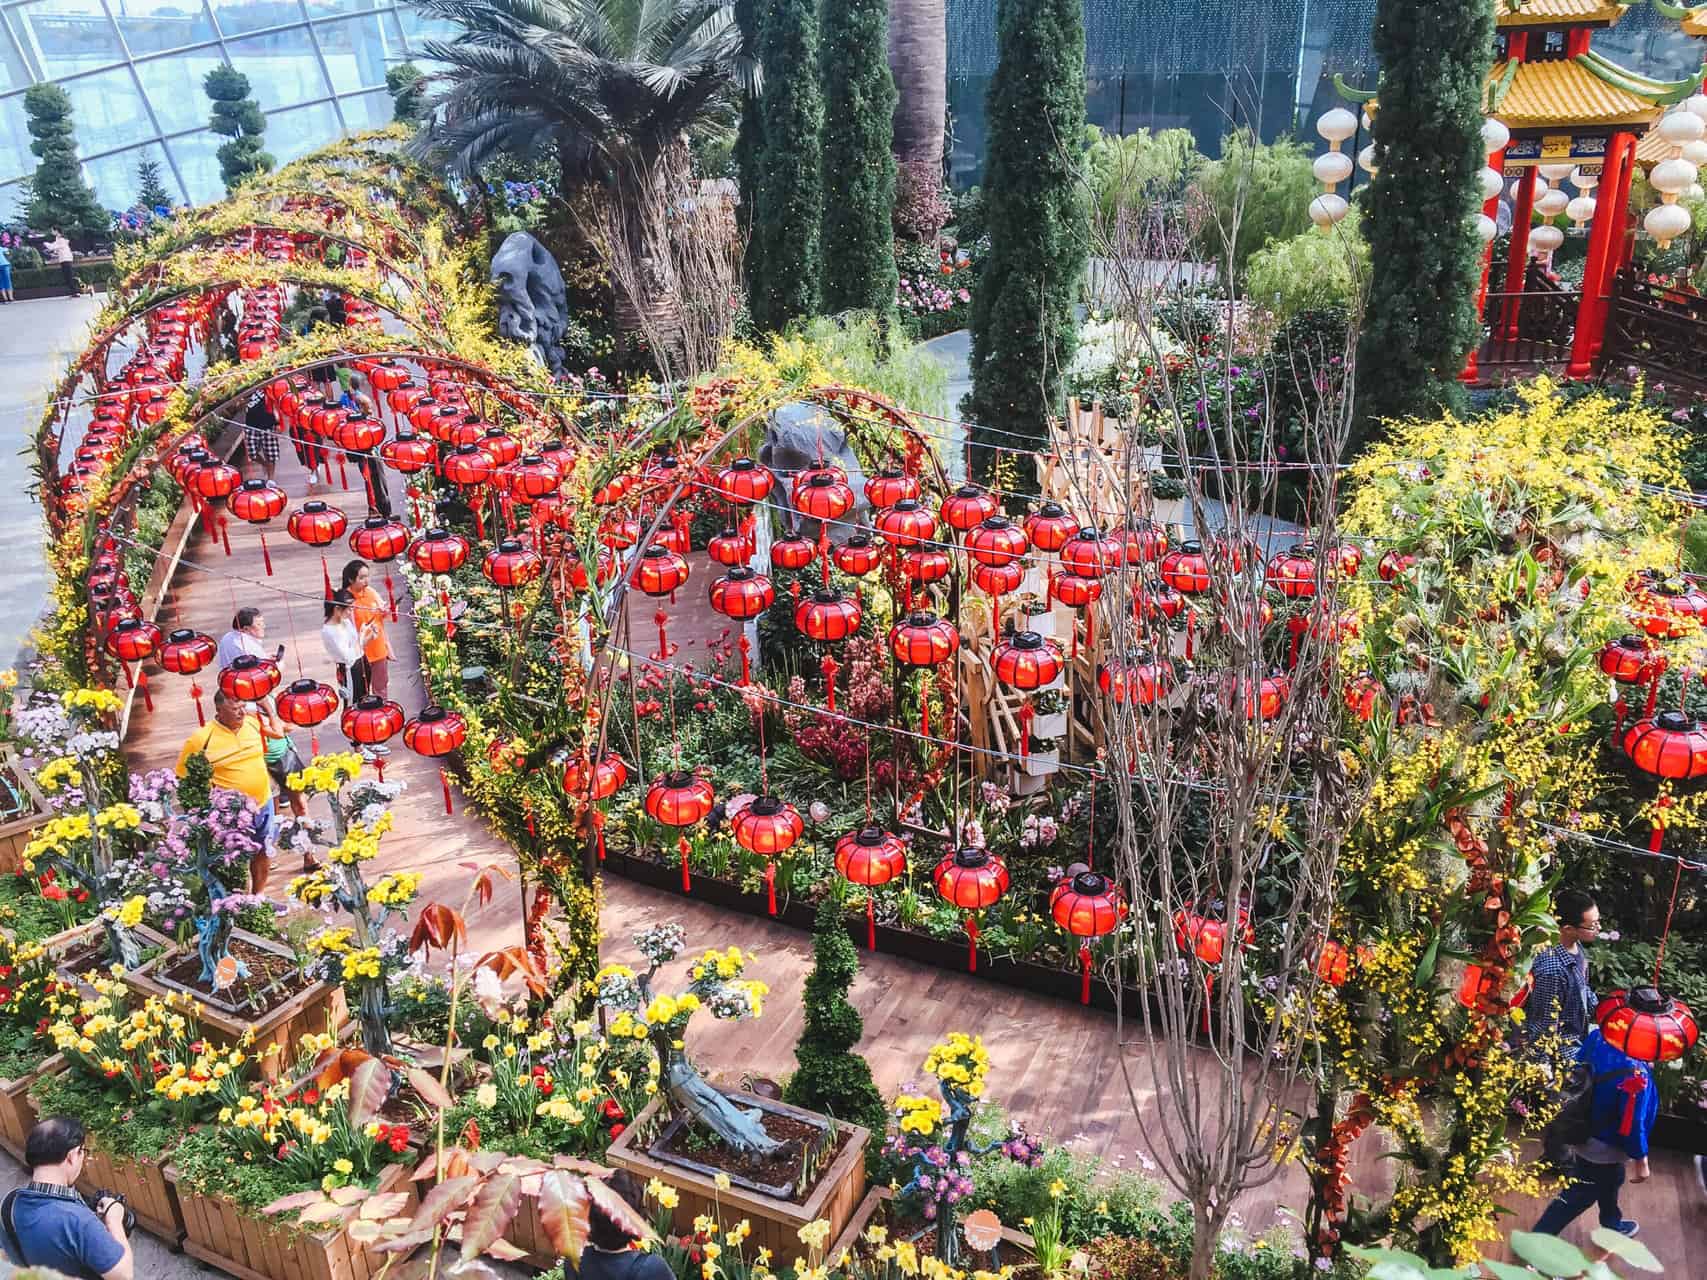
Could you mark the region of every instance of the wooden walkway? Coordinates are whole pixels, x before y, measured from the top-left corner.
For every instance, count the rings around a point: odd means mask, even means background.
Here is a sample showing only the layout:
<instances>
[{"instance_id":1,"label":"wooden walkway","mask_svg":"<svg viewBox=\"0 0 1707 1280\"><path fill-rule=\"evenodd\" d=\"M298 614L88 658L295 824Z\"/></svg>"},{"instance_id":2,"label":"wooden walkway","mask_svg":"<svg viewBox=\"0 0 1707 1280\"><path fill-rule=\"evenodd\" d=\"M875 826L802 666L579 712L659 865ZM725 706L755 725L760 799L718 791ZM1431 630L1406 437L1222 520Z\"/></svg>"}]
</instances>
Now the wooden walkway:
<instances>
[{"instance_id":1,"label":"wooden walkway","mask_svg":"<svg viewBox=\"0 0 1707 1280\"><path fill-rule=\"evenodd\" d=\"M914 1078L930 1046L951 1029L981 1034L993 1058L990 1095L1027 1128L1126 1170L1146 1170L1151 1157L1144 1135L1158 1122L1148 1069L1139 1050L1129 1050L1141 1114L1134 1115L1115 1053L1112 1020L1104 1014L893 957L863 954L852 1000L865 1018L864 1048L886 1096ZM605 883L604 948L607 958L635 962L631 934L663 918L680 920L694 949L735 944L756 956L749 972L773 990L762 1019L741 1025L699 1019L691 1034L694 1054L713 1076L735 1083L744 1075L784 1078L794 1067L793 1047L801 1029L800 987L811 965L811 938L798 931L613 879ZM319 643L322 586L319 556L287 538L281 517L268 532L275 576L265 575L258 530L233 520L229 529L232 556L199 532L187 549L159 621L163 627L192 626L218 637L241 605L263 608L270 642L286 645L284 673L330 679L330 663ZM454 816L443 813L437 768L395 743L385 776L410 784L380 855L379 866L422 873L421 900L460 905L470 880L464 862L514 864L513 855L458 798ZM1625 1209L1643 1222L1643 1238L1667 1264L1667 1277L1707 1280L1707 1200L1700 1197L1687 1159L1666 1153L1654 1158L1654 1182L1626 1190ZM196 722L185 679L152 670L155 710L134 713L125 751L136 770L170 767ZM394 655L390 694L412 715L424 701L403 579L395 574L402 620L388 628ZM1260 1233L1275 1224L1277 1207L1304 1203L1304 1176L1296 1165L1242 1198L1237 1210L1248 1231ZM470 919L472 947L510 945L520 939L520 897L513 884ZM287 447L276 475L296 506L309 495L341 505L354 523L366 508L362 492L313 490ZM1356 1182L1386 1174L1373 1142L1356 1148ZM268 893L278 899L293 868L281 858ZM1522 1204L1513 1221L1527 1226L1539 1210ZM320 745L331 750L342 741L329 722ZM1588 1217L1569 1233L1586 1244ZM329 559L335 575L345 556L340 547ZM678 608L704 598L690 588ZM681 640L709 638L684 628Z\"/></svg>"}]
</instances>

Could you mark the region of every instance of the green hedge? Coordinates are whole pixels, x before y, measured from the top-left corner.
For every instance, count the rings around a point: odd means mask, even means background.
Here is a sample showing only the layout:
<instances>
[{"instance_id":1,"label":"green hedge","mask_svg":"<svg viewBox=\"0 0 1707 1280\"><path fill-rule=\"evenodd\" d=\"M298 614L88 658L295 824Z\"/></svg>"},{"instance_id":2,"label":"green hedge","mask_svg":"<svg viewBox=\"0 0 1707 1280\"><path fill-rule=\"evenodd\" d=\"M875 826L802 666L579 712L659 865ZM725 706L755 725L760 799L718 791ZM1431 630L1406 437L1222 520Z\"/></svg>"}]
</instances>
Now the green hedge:
<instances>
[{"instance_id":1,"label":"green hedge","mask_svg":"<svg viewBox=\"0 0 1707 1280\"><path fill-rule=\"evenodd\" d=\"M27 269L13 267L13 289L18 290L41 288L62 288L62 273L58 264L39 268ZM111 260L74 262L74 275L77 280L99 290L109 288L114 276L114 269Z\"/></svg>"}]
</instances>

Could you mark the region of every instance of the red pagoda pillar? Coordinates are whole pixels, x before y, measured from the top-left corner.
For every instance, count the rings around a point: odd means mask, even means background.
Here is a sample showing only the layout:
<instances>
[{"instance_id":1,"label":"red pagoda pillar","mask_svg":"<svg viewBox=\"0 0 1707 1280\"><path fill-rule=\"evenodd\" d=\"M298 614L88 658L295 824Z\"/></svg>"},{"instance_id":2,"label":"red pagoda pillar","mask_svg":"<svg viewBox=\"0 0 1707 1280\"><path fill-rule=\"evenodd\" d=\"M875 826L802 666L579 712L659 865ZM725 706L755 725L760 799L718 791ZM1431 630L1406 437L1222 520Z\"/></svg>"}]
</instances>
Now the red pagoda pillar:
<instances>
[{"instance_id":1,"label":"red pagoda pillar","mask_svg":"<svg viewBox=\"0 0 1707 1280\"><path fill-rule=\"evenodd\" d=\"M1633 176L1636 169L1636 147L1632 145L1620 184L1620 193L1617 198L1620 232L1615 242L1617 253L1612 269L1613 278L1629 268L1632 260L1635 237L1634 228L1630 226L1629 199Z\"/></svg>"},{"instance_id":2,"label":"red pagoda pillar","mask_svg":"<svg viewBox=\"0 0 1707 1280\"><path fill-rule=\"evenodd\" d=\"M1624 181L1624 172L1632 159L1633 137L1625 131L1614 134L1608 149L1601 180L1596 189L1595 213L1590 228L1589 249L1573 336L1571 361L1565 376L1576 379L1589 377L1602 340L1606 315L1603 293L1610 280L1608 265L1614 253L1613 235L1620 222L1617 203Z\"/></svg>"},{"instance_id":3,"label":"red pagoda pillar","mask_svg":"<svg viewBox=\"0 0 1707 1280\"><path fill-rule=\"evenodd\" d=\"M1529 235L1533 217L1538 166L1532 165L1525 169L1520 181L1513 221L1503 292L1508 294L1502 314L1505 340L1514 342L1518 336L1522 293L1526 279Z\"/></svg>"}]
</instances>

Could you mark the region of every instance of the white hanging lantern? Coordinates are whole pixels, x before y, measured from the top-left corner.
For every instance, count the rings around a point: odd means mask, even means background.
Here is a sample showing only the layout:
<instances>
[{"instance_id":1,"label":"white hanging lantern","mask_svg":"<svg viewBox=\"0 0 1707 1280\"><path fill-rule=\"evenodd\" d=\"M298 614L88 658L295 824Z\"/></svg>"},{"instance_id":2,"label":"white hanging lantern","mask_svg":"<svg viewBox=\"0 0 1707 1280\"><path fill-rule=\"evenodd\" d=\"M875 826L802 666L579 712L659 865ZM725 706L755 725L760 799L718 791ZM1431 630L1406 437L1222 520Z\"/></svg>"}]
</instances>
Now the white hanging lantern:
<instances>
[{"instance_id":1,"label":"white hanging lantern","mask_svg":"<svg viewBox=\"0 0 1707 1280\"><path fill-rule=\"evenodd\" d=\"M1580 228L1593 218L1597 201L1592 196L1580 195L1569 201L1565 211L1576 227Z\"/></svg>"},{"instance_id":2,"label":"white hanging lantern","mask_svg":"<svg viewBox=\"0 0 1707 1280\"><path fill-rule=\"evenodd\" d=\"M1491 243L1498 234L1498 226L1494 219L1485 214L1478 214L1476 218L1476 230L1479 240L1485 244Z\"/></svg>"},{"instance_id":3,"label":"white hanging lantern","mask_svg":"<svg viewBox=\"0 0 1707 1280\"><path fill-rule=\"evenodd\" d=\"M1350 177L1353 170L1353 162L1351 157L1338 150L1332 150L1317 156L1313 163L1313 172L1315 177L1324 187L1331 188Z\"/></svg>"},{"instance_id":4,"label":"white hanging lantern","mask_svg":"<svg viewBox=\"0 0 1707 1280\"><path fill-rule=\"evenodd\" d=\"M1564 234L1561 229L1550 224L1544 224L1531 228L1528 240L1528 246L1531 253L1550 253L1555 251L1563 244Z\"/></svg>"},{"instance_id":5,"label":"white hanging lantern","mask_svg":"<svg viewBox=\"0 0 1707 1280\"><path fill-rule=\"evenodd\" d=\"M1707 163L1707 139L1699 139L1686 142L1680 147L1680 157L1699 168Z\"/></svg>"},{"instance_id":6,"label":"white hanging lantern","mask_svg":"<svg viewBox=\"0 0 1707 1280\"><path fill-rule=\"evenodd\" d=\"M1538 198L1535 203L1535 211L1545 218L1554 218L1565 212L1569 199L1567 193L1559 188L1552 188Z\"/></svg>"},{"instance_id":7,"label":"white hanging lantern","mask_svg":"<svg viewBox=\"0 0 1707 1280\"><path fill-rule=\"evenodd\" d=\"M1674 110L1661 118L1657 127L1658 134L1666 143L1676 146L1703 138L1707 133L1707 121L1687 110Z\"/></svg>"},{"instance_id":8,"label":"white hanging lantern","mask_svg":"<svg viewBox=\"0 0 1707 1280\"><path fill-rule=\"evenodd\" d=\"M1590 174L1579 168L1574 168L1570 176L1570 183L1580 192L1589 192L1599 185L1600 178L1599 174Z\"/></svg>"},{"instance_id":9,"label":"white hanging lantern","mask_svg":"<svg viewBox=\"0 0 1707 1280\"><path fill-rule=\"evenodd\" d=\"M1486 167L1481 170L1480 177L1481 198L1485 201L1498 197L1502 190L1504 185L1503 175L1497 170L1490 167Z\"/></svg>"},{"instance_id":10,"label":"white hanging lantern","mask_svg":"<svg viewBox=\"0 0 1707 1280\"><path fill-rule=\"evenodd\" d=\"M1505 148L1510 138L1509 130L1500 120L1490 118L1485 119L1480 131L1486 154L1491 155Z\"/></svg>"},{"instance_id":11,"label":"white hanging lantern","mask_svg":"<svg viewBox=\"0 0 1707 1280\"><path fill-rule=\"evenodd\" d=\"M1644 227L1663 250L1671 241L1686 233L1690 228L1692 220L1688 210L1676 204L1662 204L1650 209L1644 219Z\"/></svg>"},{"instance_id":12,"label":"white hanging lantern","mask_svg":"<svg viewBox=\"0 0 1707 1280\"><path fill-rule=\"evenodd\" d=\"M1367 109L1362 109L1359 113L1362 128L1366 131L1372 130L1373 126L1373 120Z\"/></svg>"},{"instance_id":13,"label":"white hanging lantern","mask_svg":"<svg viewBox=\"0 0 1707 1280\"><path fill-rule=\"evenodd\" d=\"M1697 93L1689 97L1681 104L1683 109L1707 121L1707 95Z\"/></svg>"},{"instance_id":14,"label":"white hanging lantern","mask_svg":"<svg viewBox=\"0 0 1707 1280\"><path fill-rule=\"evenodd\" d=\"M1541 177L1546 179L1552 185L1563 181L1569 177L1575 166L1568 164L1553 163L1539 166L1538 171Z\"/></svg>"},{"instance_id":15,"label":"white hanging lantern","mask_svg":"<svg viewBox=\"0 0 1707 1280\"><path fill-rule=\"evenodd\" d=\"M1347 214L1349 207L1345 199L1334 193L1328 192L1314 198L1309 207L1309 216L1317 228L1325 232L1330 230L1334 225L1344 219Z\"/></svg>"},{"instance_id":16,"label":"white hanging lantern","mask_svg":"<svg viewBox=\"0 0 1707 1280\"><path fill-rule=\"evenodd\" d=\"M1326 112L1317 120L1316 129L1320 136L1331 144L1336 144L1352 137L1357 132L1357 119L1349 110L1336 107Z\"/></svg>"},{"instance_id":17,"label":"white hanging lantern","mask_svg":"<svg viewBox=\"0 0 1707 1280\"><path fill-rule=\"evenodd\" d=\"M1685 191L1697 180L1698 172L1695 165L1681 158L1672 158L1656 164L1649 173L1649 183L1655 190L1660 192L1666 203L1671 203L1677 196Z\"/></svg>"},{"instance_id":18,"label":"white hanging lantern","mask_svg":"<svg viewBox=\"0 0 1707 1280\"><path fill-rule=\"evenodd\" d=\"M1367 172L1371 174L1378 174L1378 166L1376 160L1375 143L1369 143L1358 153L1357 162Z\"/></svg>"}]
</instances>

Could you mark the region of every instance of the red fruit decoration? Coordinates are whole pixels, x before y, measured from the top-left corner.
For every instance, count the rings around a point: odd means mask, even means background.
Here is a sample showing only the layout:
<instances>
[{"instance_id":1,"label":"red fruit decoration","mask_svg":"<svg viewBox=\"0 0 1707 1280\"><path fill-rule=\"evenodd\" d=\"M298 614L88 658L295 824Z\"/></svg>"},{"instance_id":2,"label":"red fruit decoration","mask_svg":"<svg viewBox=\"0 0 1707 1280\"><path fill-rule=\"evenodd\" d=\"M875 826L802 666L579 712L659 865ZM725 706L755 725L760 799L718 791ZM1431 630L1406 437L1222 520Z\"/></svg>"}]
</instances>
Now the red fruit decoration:
<instances>
[{"instance_id":1,"label":"red fruit decoration","mask_svg":"<svg viewBox=\"0 0 1707 1280\"><path fill-rule=\"evenodd\" d=\"M466 740L466 722L461 715L432 704L423 709L417 718L405 724L402 731L404 745L417 754L430 758L443 757L459 749ZM451 793L447 774L442 765L440 769L441 785L447 816L453 812Z\"/></svg>"},{"instance_id":2,"label":"red fruit decoration","mask_svg":"<svg viewBox=\"0 0 1707 1280\"><path fill-rule=\"evenodd\" d=\"M710 782L689 771L677 770L657 776L650 786L644 799L644 806L648 814L661 824L682 829L696 824L709 814L714 804L714 793ZM677 837L681 860L683 893L691 892L689 857L692 848L682 833Z\"/></svg>"},{"instance_id":3,"label":"red fruit decoration","mask_svg":"<svg viewBox=\"0 0 1707 1280\"><path fill-rule=\"evenodd\" d=\"M861 610L857 599L846 596L834 588L824 588L813 592L797 603L794 616L797 629L810 638L821 643L835 643L846 639L858 630L861 619Z\"/></svg>"},{"instance_id":4,"label":"red fruit decoration","mask_svg":"<svg viewBox=\"0 0 1707 1280\"><path fill-rule=\"evenodd\" d=\"M1317 593L1315 546L1309 543L1299 543L1292 546L1273 557L1267 567L1267 584L1288 598L1296 599L1313 597Z\"/></svg>"},{"instance_id":5,"label":"red fruit decoration","mask_svg":"<svg viewBox=\"0 0 1707 1280\"><path fill-rule=\"evenodd\" d=\"M1129 913L1122 891L1106 877L1093 871L1085 870L1061 882L1052 892L1050 898L1051 914L1057 925L1081 940L1079 955L1081 966L1081 1004L1090 1004L1092 956L1088 940L1105 936L1115 930Z\"/></svg>"},{"instance_id":6,"label":"red fruit decoration","mask_svg":"<svg viewBox=\"0 0 1707 1280\"><path fill-rule=\"evenodd\" d=\"M1059 645L1032 631L1022 631L1002 639L992 650L991 659L997 681L1007 687L1029 692L1053 683L1064 671L1064 659Z\"/></svg>"},{"instance_id":7,"label":"red fruit decoration","mask_svg":"<svg viewBox=\"0 0 1707 1280\"><path fill-rule=\"evenodd\" d=\"M976 565L1001 568L1013 565L1025 554L1029 543L1023 531L1003 516L991 516L966 532L964 543L967 555Z\"/></svg>"},{"instance_id":8,"label":"red fruit decoration","mask_svg":"<svg viewBox=\"0 0 1707 1280\"><path fill-rule=\"evenodd\" d=\"M939 895L947 902L968 913L965 924L969 940L968 971L976 972L978 932L975 913L999 901L1010 885L1009 872L1002 860L981 847L960 847L942 859L933 870L932 881Z\"/></svg>"},{"instance_id":9,"label":"red fruit decoration","mask_svg":"<svg viewBox=\"0 0 1707 1280\"><path fill-rule=\"evenodd\" d=\"M874 518L874 525L879 535L892 547L900 549L916 546L931 540L936 532L936 520L916 498L904 498L887 508L879 511Z\"/></svg>"},{"instance_id":10,"label":"red fruit decoration","mask_svg":"<svg viewBox=\"0 0 1707 1280\"><path fill-rule=\"evenodd\" d=\"M837 872L849 882L867 888L868 951L876 951L874 894L868 891L888 883L905 873L907 862L905 846L899 838L875 826L868 826L842 837L835 846L834 859Z\"/></svg>"},{"instance_id":11,"label":"red fruit decoration","mask_svg":"<svg viewBox=\"0 0 1707 1280\"><path fill-rule=\"evenodd\" d=\"M803 514L821 521L834 521L847 513L854 506L854 495L846 480L845 474L838 468L825 468L803 472L797 477L793 489L794 507Z\"/></svg>"},{"instance_id":12,"label":"red fruit decoration","mask_svg":"<svg viewBox=\"0 0 1707 1280\"><path fill-rule=\"evenodd\" d=\"M998 507L997 501L988 491L977 485L968 484L961 486L941 504L941 515L944 523L957 532L965 533L996 514Z\"/></svg>"},{"instance_id":13,"label":"red fruit decoration","mask_svg":"<svg viewBox=\"0 0 1707 1280\"><path fill-rule=\"evenodd\" d=\"M579 755L572 756L565 762L562 783L564 793L573 800L585 800L589 809L589 817L595 833L597 857L601 863L606 857L605 836L606 815L596 804L616 793L627 781L628 771L621 757L608 750L598 750L590 757Z\"/></svg>"},{"instance_id":14,"label":"red fruit decoration","mask_svg":"<svg viewBox=\"0 0 1707 1280\"><path fill-rule=\"evenodd\" d=\"M903 667L921 669L935 666L951 657L958 649L959 633L952 623L926 611L915 611L891 628L889 640L890 650L897 663Z\"/></svg>"},{"instance_id":15,"label":"red fruit decoration","mask_svg":"<svg viewBox=\"0 0 1707 1280\"><path fill-rule=\"evenodd\" d=\"M793 845L804 833L804 820L793 806L773 796L760 795L731 819L732 833L737 844L766 859L765 877L769 912L772 916L778 914L775 890L775 859Z\"/></svg>"},{"instance_id":16,"label":"red fruit decoration","mask_svg":"<svg viewBox=\"0 0 1707 1280\"><path fill-rule=\"evenodd\" d=\"M1050 501L1042 504L1038 510L1027 516L1024 522L1024 530L1032 545L1042 552L1051 553L1061 550L1071 538L1079 532L1080 526L1078 520L1068 513L1060 504Z\"/></svg>"},{"instance_id":17,"label":"red fruit decoration","mask_svg":"<svg viewBox=\"0 0 1707 1280\"><path fill-rule=\"evenodd\" d=\"M710 589L710 603L713 609L736 621L745 621L756 617L775 601L775 590L769 578L737 563L728 573L714 581Z\"/></svg>"},{"instance_id":18,"label":"red fruit decoration","mask_svg":"<svg viewBox=\"0 0 1707 1280\"><path fill-rule=\"evenodd\" d=\"M250 654L241 654L218 673L218 686L227 697L243 701L259 701L267 697L280 684L281 672L273 660Z\"/></svg>"},{"instance_id":19,"label":"red fruit decoration","mask_svg":"<svg viewBox=\"0 0 1707 1280\"><path fill-rule=\"evenodd\" d=\"M874 570L880 562L881 553L870 533L862 529L851 534L843 544L834 547L831 554L833 563L842 572L851 576L862 577Z\"/></svg>"},{"instance_id":20,"label":"red fruit decoration","mask_svg":"<svg viewBox=\"0 0 1707 1280\"><path fill-rule=\"evenodd\" d=\"M868 479L864 487L868 503L874 510L881 511L892 507L905 499L918 499L921 493L919 478L907 474L899 469L889 468Z\"/></svg>"},{"instance_id":21,"label":"red fruit decoration","mask_svg":"<svg viewBox=\"0 0 1707 1280\"><path fill-rule=\"evenodd\" d=\"M770 470L748 457L739 457L718 472L711 488L713 492L732 504L749 505L763 501L774 490L775 476Z\"/></svg>"},{"instance_id":22,"label":"red fruit decoration","mask_svg":"<svg viewBox=\"0 0 1707 1280\"><path fill-rule=\"evenodd\" d=\"M1105 663L1098 673L1098 685L1102 692L1116 703L1132 702L1144 706L1152 705L1172 691L1174 672L1171 662L1157 658L1150 650L1139 650L1129 663Z\"/></svg>"},{"instance_id":23,"label":"red fruit decoration","mask_svg":"<svg viewBox=\"0 0 1707 1280\"><path fill-rule=\"evenodd\" d=\"M1652 987L1643 987L1630 990L1616 989L1601 1000L1595 1012L1595 1019L1608 1043L1639 1061L1658 1064L1681 1059L1699 1040L1697 1019L1685 1003ZM1636 1099L1633 1093L1626 1105L1626 1122Z\"/></svg>"}]
</instances>

